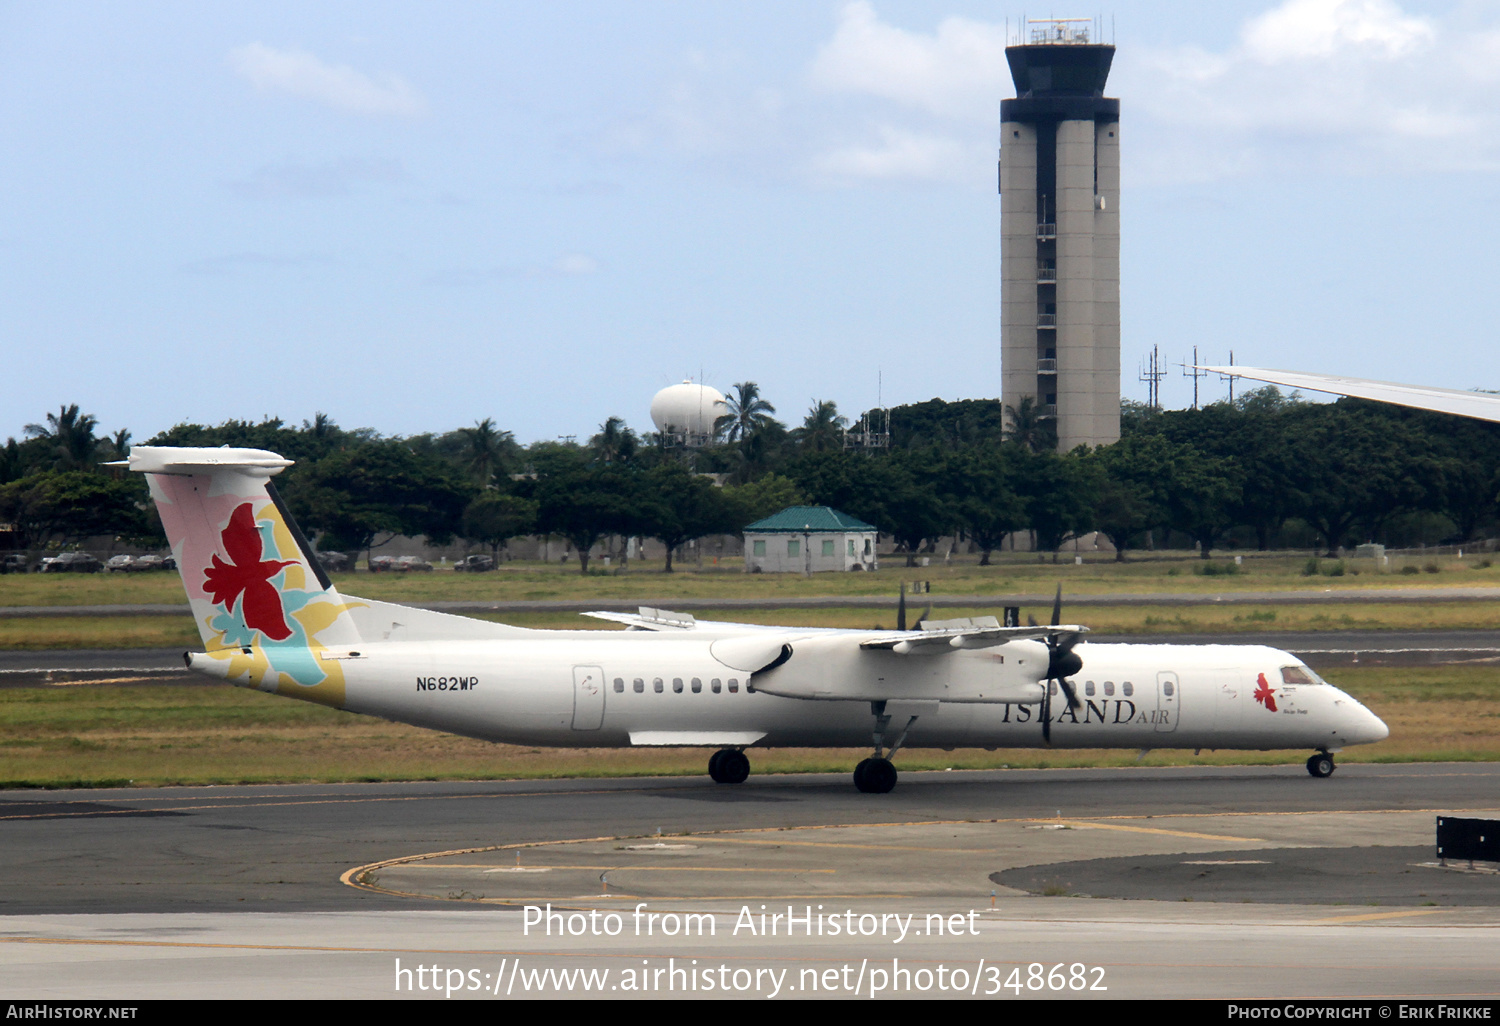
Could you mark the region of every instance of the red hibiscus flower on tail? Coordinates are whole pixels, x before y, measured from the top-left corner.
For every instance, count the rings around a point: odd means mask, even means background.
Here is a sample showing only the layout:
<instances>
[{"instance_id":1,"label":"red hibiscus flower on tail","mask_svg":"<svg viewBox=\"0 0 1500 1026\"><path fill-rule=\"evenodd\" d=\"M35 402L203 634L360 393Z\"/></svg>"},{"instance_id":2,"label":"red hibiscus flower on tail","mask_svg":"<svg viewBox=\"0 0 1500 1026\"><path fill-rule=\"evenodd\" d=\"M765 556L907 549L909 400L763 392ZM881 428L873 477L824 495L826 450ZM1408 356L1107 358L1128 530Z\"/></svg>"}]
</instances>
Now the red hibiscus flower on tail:
<instances>
[{"instance_id":1,"label":"red hibiscus flower on tail","mask_svg":"<svg viewBox=\"0 0 1500 1026\"><path fill-rule=\"evenodd\" d=\"M286 622L279 594L268 580L293 561L264 561L262 538L255 524L250 503L245 503L236 508L221 536L224 550L233 562L225 563L216 553L212 558L212 565L205 570L205 587L214 602L232 610L235 599L241 599L242 614L246 625L277 641L285 640L293 634Z\"/></svg>"},{"instance_id":2,"label":"red hibiscus flower on tail","mask_svg":"<svg viewBox=\"0 0 1500 1026\"><path fill-rule=\"evenodd\" d=\"M1274 696L1275 692L1269 685L1264 674L1258 674L1257 689L1253 692L1253 697L1271 712L1277 712L1277 707Z\"/></svg>"}]
</instances>

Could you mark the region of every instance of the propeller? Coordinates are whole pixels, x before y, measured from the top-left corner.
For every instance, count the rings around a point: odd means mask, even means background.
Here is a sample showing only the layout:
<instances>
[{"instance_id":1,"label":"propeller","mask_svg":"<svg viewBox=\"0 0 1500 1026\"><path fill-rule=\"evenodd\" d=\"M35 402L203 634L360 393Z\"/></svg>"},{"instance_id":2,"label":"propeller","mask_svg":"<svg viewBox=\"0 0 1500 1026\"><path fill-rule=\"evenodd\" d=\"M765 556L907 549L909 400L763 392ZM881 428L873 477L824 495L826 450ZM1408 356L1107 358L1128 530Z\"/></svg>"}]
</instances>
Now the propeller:
<instances>
[{"instance_id":1,"label":"propeller","mask_svg":"<svg viewBox=\"0 0 1500 1026\"><path fill-rule=\"evenodd\" d=\"M905 582L901 582L898 602L897 631L907 631L906 598ZM918 623L928 618L932 611L933 606L929 603L925 610L918 618Z\"/></svg>"},{"instance_id":2,"label":"propeller","mask_svg":"<svg viewBox=\"0 0 1500 1026\"><path fill-rule=\"evenodd\" d=\"M1057 681L1066 697L1069 708L1076 710L1082 707L1070 678L1082 669L1082 660L1073 650L1081 638L1081 633L1071 633L1049 635L1044 639L1049 651L1049 658L1042 709L1042 728L1044 740L1050 744L1052 682ZM1061 586L1059 584L1054 603L1051 625L1055 627L1061 623ZM1030 624L1036 626L1035 617L1028 617Z\"/></svg>"}]
</instances>

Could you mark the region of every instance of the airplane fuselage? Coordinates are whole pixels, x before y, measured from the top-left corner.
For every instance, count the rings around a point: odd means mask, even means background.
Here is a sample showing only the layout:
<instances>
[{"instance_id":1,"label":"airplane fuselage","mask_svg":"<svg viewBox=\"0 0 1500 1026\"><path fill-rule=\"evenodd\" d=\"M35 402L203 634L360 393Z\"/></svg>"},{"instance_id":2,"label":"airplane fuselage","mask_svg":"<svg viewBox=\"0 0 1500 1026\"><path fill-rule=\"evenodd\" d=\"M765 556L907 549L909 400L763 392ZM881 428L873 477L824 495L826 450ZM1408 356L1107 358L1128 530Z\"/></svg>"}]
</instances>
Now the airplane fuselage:
<instances>
[{"instance_id":1,"label":"airplane fuselage","mask_svg":"<svg viewBox=\"0 0 1500 1026\"><path fill-rule=\"evenodd\" d=\"M897 728L916 715L906 747L1041 747L1041 717L1050 715L1052 748L1308 748L1331 751L1385 737L1386 726L1360 703L1328 683L1285 683L1282 668L1303 666L1295 656L1265 646L1081 645L1084 669L1073 681L1080 705L1075 710L1056 692L1044 706L1042 683L1012 685L1033 691L1021 701L941 700L946 683L984 672L998 680L1007 651L1013 664L1040 646L1026 641L937 657L905 656L829 644L843 632L785 636L796 652L784 665L761 674L738 670L714 657L712 637L634 632L549 631L519 640L379 643L319 656L339 661L344 681L343 709L492 741L564 747L695 745L862 747L871 741L872 701L883 701ZM786 697L771 690L806 691L826 676L828 697ZM226 662L198 654L193 668L222 677ZM851 685L865 689L860 699L847 698ZM297 688L284 685L274 690L297 698ZM819 657L818 647L841 654Z\"/></svg>"}]
</instances>

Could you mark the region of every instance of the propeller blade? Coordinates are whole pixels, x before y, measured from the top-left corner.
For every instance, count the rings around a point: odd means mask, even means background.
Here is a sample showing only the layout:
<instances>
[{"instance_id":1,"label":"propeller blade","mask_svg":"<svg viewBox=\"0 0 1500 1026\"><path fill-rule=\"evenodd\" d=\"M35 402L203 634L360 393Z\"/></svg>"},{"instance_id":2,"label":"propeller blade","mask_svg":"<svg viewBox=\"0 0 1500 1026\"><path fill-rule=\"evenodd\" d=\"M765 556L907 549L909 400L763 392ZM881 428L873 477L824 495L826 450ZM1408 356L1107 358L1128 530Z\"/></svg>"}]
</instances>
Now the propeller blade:
<instances>
[{"instance_id":1,"label":"propeller blade","mask_svg":"<svg viewBox=\"0 0 1500 1026\"><path fill-rule=\"evenodd\" d=\"M933 606L929 603L923 613L919 616L918 621L919 624L929 618L932 612Z\"/></svg>"},{"instance_id":2,"label":"propeller blade","mask_svg":"<svg viewBox=\"0 0 1500 1026\"><path fill-rule=\"evenodd\" d=\"M903 631L907 630L906 601L905 597L906 591L904 582L901 582L898 602L897 631Z\"/></svg>"},{"instance_id":3,"label":"propeller blade","mask_svg":"<svg viewBox=\"0 0 1500 1026\"><path fill-rule=\"evenodd\" d=\"M1061 622L1062 589L1059 583L1057 590L1053 610L1051 624L1053 626L1058 626Z\"/></svg>"},{"instance_id":4,"label":"propeller blade","mask_svg":"<svg viewBox=\"0 0 1500 1026\"><path fill-rule=\"evenodd\" d=\"M1078 699L1076 689L1068 679L1064 678L1059 678L1059 682L1067 699L1069 708L1076 711L1082 707L1082 702Z\"/></svg>"},{"instance_id":5,"label":"propeller blade","mask_svg":"<svg viewBox=\"0 0 1500 1026\"><path fill-rule=\"evenodd\" d=\"M1039 626L1039 625L1034 616L1028 615L1028 625L1031 627L1035 627Z\"/></svg>"},{"instance_id":6,"label":"propeller blade","mask_svg":"<svg viewBox=\"0 0 1500 1026\"><path fill-rule=\"evenodd\" d=\"M1050 745L1051 737L1051 686L1052 682L1047 680L1041 711L1042 723L1042 733L1044 742Z\"/></svg>"}]
</instances>

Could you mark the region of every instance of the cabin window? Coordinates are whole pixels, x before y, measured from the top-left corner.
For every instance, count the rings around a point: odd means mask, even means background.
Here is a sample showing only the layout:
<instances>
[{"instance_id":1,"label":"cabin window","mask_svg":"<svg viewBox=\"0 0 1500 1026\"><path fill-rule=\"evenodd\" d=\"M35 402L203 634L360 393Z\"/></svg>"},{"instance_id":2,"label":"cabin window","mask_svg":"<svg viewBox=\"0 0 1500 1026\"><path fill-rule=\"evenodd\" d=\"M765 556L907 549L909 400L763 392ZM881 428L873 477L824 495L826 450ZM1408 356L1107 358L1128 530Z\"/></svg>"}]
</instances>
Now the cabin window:
<instances>
[{"instance_id":1,"label":"cabin window","mask_svg":"<svg viewBox=\"0 0 1500 1026\"><path fill-rule=\"evenodd\" d=\"M787 543L787 555L790 557L795 557L800 555L800 540L790 539Z\"/></svg>"},{"instance_id":2,"label":"cabin window","mask_svg":"<svg viewBox=\"0 0 1500 1026\"><path fill-rule=\"evenodd\" d=\"M1169 697L1173 696L1174 692L1174 684L1170 681L1165 681L1163 684L1163 692L1164 696Z\"/></svg>"},{"instance_id":3,"label":"cabin window","mask_svg":"<svg viewBox=\"0 0 1500 1026\"><path fill-rule=\"evenodd\" d=\"M1096 693L1095 683L1089 680L1085 685L1085 693L1087 697L1094 697Z\"/></svg>"},{"instance_id":4,"label":"cabin window","mask_svg":"<svg viewBox=\"0 0 1500 1026\"><path fill-rule=\"evenodd\" d=\"M1122 694L1126 697L1131 697L1133 694L1133 687L1132 683L1127 681L1122 683Z\"/></svg>"},{"instance_id":5,"label":"cabin window","mask_svg":"<svg viewBox=\"0 0 1500 1026\"><path fill-rule=\"evenodd\" d=\"M755 540L752 544L752 554L755 556L766 556L766 542L763 540Z\"/></svg>"},{"instance_id":6,"label":"cabin window","mask_svg":"<svg viewBox=\"0 0 1500 1026\"><path fill-rule=\"evenodd\" d=\"M727 681L728 687L728 691L731 693L737 693L739 688L739 683L738 679L732 678Z\"/></svg>"},{"instance_id":7,"label":"cabin window","mask_svg":"<svg viewBox=\"0 0 1500 1026\"><path fill-rule=\"evenodd\" d=\"M653 678L653 691L659 694L664 692L664 682L662 678Z\"/></svg>"},{"instance_id":8,"label":"cabin window","mask_svg":"<svg viewBox=\"0 0 1500 1026\"><path fill-rule=\"evenodd\" d=\"M1300 666L1287 666L1281 668L1281 676L1284 684L1301 685L1310 685L1319 683L1308 670Z\"/></svg>"},{"instance_id":9,"label":"cabin window","mask_svg":"<svg viewBox=\"0 0 1500 1026\"><path fill-rule=\"evenodd\" d=\"M623 693L625 689L625 683L623 678L615 678L613 683L614 691L617 693Z\"/></svg>"},{"instance_id":10,"label":"cabin window","mask_svg":"<svg viewBox=\"0 0 1500 1026\"><path fill-rule=\"evenodd\" d=\"M691 681L691 691L696 694L702 692L702 682L700 678L693 678Z\"/></svg>"},{"instance_id":11,"label":"cabin window","mask_svg":"<svg viewBox=\"0 0 1500 1026\"><path fill-rule=\"evenodd\" d=\"M1113 682L1107 681L1103 683L1103 691L1105 696L1113 696L1115 692L1115 686Z\"/></svg>"},{"instance_id":12,"label":"cabin window","mask_svg":"<svg viewBox=\"0 0 1500 1026\"><path fill-rule=\"evenodd\" d=\"M721 679L713 678L710 682L711 691L716 694L720 693L722 689Z\"/></svg>"},{"instance_id":13,"label":"cabin window","mask_svg":"<svg viewBox=\"0 0 1500 1026\"><path fill-rule=\"evenodd\" d=\"M680 694L684 691L684 681L680 678L674 678L672 682L673 693Z\"/></svg>"},{"instance_id":14,"label":"cabin window","mask_svg":"<svg viewBox=\"0 0 1500 1026\"><path fill-rule=\"evenodd\" d=\"M1058 684L1056 680L1051 680L1049 683L1049 694L1055 697L1058 693Z\"/></svg>"},{"instance_id":15,"label":"cabin window","mask_svg":"<svg viewBox=\"0 0 1500 1026\"><path fill-rule=\"evenodd\" d=\"M639 694L644 692L644 680L640 678L633 679L633 691Z\"/></svg>"}]
</instances>

